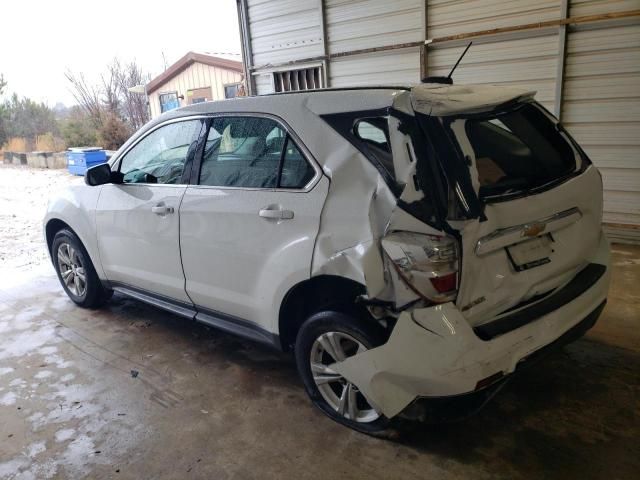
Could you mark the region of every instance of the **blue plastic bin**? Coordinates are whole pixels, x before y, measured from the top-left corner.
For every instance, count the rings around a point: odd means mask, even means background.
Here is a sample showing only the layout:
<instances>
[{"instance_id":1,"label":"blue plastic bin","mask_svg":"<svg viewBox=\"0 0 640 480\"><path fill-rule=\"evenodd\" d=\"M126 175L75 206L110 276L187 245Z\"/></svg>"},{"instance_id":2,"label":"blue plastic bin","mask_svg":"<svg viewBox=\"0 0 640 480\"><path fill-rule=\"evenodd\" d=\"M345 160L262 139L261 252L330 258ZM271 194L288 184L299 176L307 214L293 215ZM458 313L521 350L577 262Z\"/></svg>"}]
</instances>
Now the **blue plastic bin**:
<instances>
[{"instance_id":1,"label":"blue plastic bin","mask_svg":"<svg viewBox=\"0 0 640 480\"><path fill-rule=\"evenodd\" d=\"M67 160L68 170L71 174L78 175L84 175L88 168L98 164L105 163L107 160L106 152L103 150L95 148L72 148L67 154Z\"/></svg>"}]
</instances>

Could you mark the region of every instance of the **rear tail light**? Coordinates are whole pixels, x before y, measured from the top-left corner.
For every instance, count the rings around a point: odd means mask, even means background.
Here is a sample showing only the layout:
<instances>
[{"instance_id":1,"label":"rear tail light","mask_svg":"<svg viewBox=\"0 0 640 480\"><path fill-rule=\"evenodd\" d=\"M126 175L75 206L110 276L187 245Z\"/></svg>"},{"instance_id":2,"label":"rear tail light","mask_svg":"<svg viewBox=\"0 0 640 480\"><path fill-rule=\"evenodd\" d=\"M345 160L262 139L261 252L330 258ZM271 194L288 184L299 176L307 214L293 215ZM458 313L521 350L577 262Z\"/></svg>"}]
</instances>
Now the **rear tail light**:
<instances>
[{"instance_id":1,"label":"rear tail light","mask_svg":"<svg viewBox=\"0 0 640 480\"><path fill-rule=\"evenodd\" d=\"M440 303L453 300L457 296L459 255L457 239L446 236L436 236L406 232L394 232L382 238L382 246L398 274L411 290L425 299L436 303Z\"/></svg>"},{"instance_id":2,"label":"rear tail light","mask_svg":"<svg viewBox=\"0 0 640 480\"><path fill-rule=\"evenodd\" d=\"M436 277L430 278L431 283L438 292L444 294L456 290L457 284L457 271L440 277Z\"/></svg>"}]
</instances>

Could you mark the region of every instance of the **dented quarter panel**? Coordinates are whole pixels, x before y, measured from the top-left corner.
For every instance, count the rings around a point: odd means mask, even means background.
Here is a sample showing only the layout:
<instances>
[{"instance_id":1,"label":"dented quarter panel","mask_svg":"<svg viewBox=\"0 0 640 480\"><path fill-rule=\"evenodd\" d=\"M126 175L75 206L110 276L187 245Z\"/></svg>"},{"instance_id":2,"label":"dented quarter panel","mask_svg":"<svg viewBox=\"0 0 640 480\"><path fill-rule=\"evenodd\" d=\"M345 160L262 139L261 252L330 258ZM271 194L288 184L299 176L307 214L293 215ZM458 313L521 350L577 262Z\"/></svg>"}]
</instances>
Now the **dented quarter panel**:
<instances>
[{"instance_id":1,"label":"dented quarter panel","mask_svg":"<svg viewBox=\"0 0 640 480\"><path fill-rule=\"evenodd\" d=\"M335 274L366 284L365 264L360 260L367 255L374 269L381 261L378 241L385 231L390 216L396 204L395 198L375 168L357 149L346 142L340 141L323 163L324 170L331 182L320 220L321 228L316 241L316 247L312 267L312 275ZM373 290L379 291L381 286L378 282Z\"/></svg>"}]
</instances>

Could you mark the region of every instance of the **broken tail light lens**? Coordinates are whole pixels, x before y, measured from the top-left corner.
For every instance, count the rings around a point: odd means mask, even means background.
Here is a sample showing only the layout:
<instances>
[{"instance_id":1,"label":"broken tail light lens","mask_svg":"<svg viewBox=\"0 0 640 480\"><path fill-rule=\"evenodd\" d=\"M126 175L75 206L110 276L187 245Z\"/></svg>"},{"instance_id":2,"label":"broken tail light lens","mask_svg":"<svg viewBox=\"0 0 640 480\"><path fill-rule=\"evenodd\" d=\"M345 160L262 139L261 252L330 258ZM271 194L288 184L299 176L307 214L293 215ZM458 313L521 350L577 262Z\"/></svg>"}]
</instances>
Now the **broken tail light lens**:
<instances>
[{"instance_id":1,"label":"broken tail light lens","mask_svg":"<svg viewBox=\"0 0 640 480\"><path fill-rule=\"evenodd\" d=\"M402 279L413 291L431 302L440 303L453 300L457 296L458 280L459 252L457 239L446 236L436 236L406 232L394 232L382 238L382 246L388 257L392 261L396 271Z\"/></svg>"}]
</instances>

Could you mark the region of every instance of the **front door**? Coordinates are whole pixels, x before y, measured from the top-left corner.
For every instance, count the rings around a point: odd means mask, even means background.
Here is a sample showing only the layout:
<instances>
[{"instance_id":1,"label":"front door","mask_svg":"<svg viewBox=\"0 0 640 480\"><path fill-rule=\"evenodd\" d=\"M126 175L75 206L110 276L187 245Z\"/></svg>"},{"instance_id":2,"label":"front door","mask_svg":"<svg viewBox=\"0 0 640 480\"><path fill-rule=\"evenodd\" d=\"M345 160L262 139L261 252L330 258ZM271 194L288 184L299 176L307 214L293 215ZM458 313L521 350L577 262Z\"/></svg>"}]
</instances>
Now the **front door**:
<instances>
[{"instance_id":1,"label":"front door","mask_svg":"<svg viewBox=\"0 0 640 480\"><path fill-rule=\"evenodd\" d=\"M240 116L214 117L209 131L203 155L198 185L188 186L180 210L181 224L180 239L187 292L198 308L200 320L218 319L263 331L274 332L281 300L291 286L309 277L314 245L319 226L320 215L328 189L328 181L301 147L302 143L293 139L280 123L271 118Z\"/></svg>"},{"instance_id":2,"label":"front door","mask_svg":"<svg viewBox=\"0 0 640 480\"><path fill-rule=\"evenodd\" d=\"M103 185L96 210L96 224L100 259L107 278L116 284L122 284L176 300L190 303L184 288L184 276L181 264L179 242L179 207L186 189L185 163L193 157L199 133L202 127L202 120L188 120L167 124L152 131L125 153L116 165L123 177L123 183Z\"/></svg>"}]
</instances>

